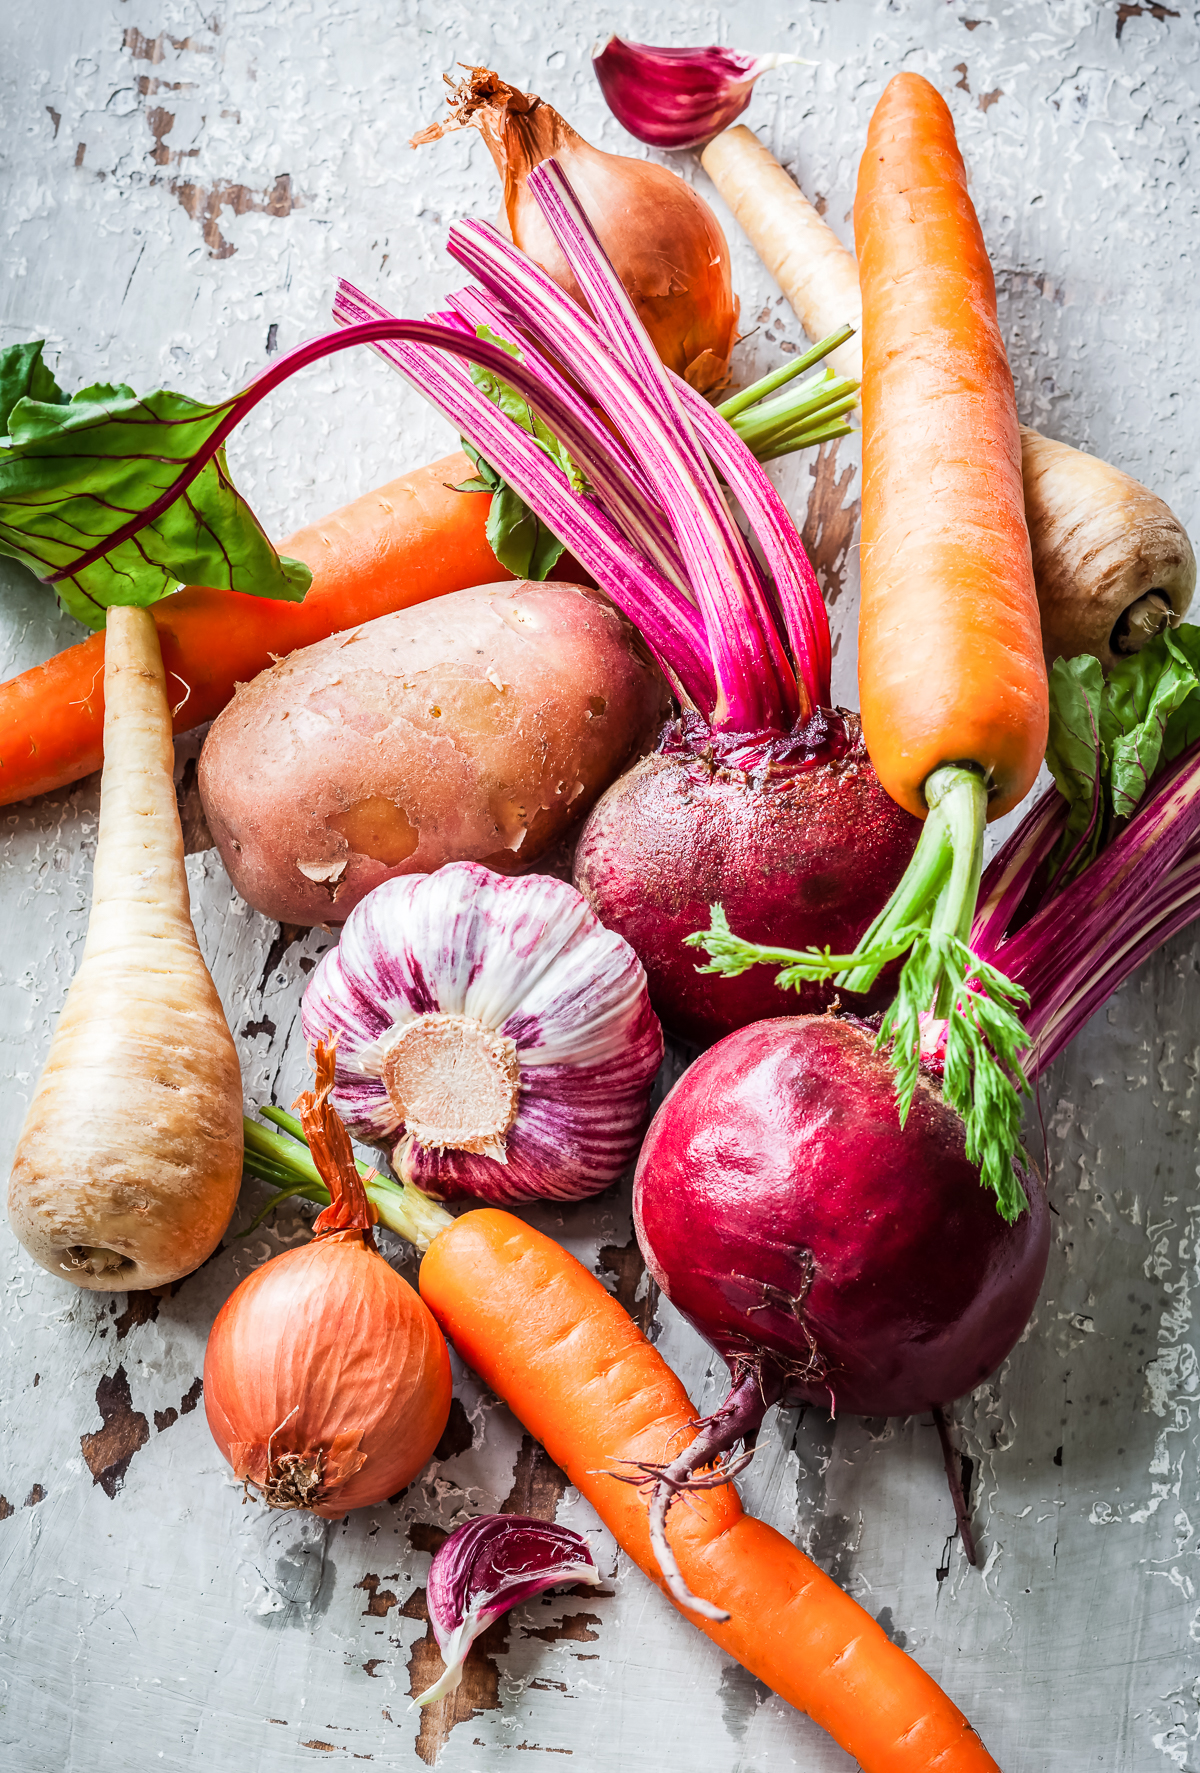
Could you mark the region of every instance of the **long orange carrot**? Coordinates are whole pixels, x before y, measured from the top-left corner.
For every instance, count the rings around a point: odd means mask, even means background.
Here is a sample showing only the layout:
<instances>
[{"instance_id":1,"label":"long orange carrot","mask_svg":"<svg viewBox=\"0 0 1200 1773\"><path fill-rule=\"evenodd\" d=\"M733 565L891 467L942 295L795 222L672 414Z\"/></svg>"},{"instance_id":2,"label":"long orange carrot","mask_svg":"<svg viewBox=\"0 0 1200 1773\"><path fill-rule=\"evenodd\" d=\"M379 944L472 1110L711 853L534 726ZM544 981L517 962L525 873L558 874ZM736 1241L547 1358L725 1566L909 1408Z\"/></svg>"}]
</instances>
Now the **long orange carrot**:
<instances>
[{"instance_id":1,"label":"long orange carrot","mask_svg":"<svg viewBox=\"0 0 1200 1773\"><path fill-rule=\"evenodd\" d=\"M859 175L854 217L863 303L863 491L859 673L863 729L873 763L888 792L918 817L927 813L924 785L938 766L965 763L986 772L991 819L1016 806L1033 783L1044 753L1048 720L1047 686L1022 488L1020 442L1013 384L997 320L994 279L970 196L949 109L929 81L906 72L892 79L874 112Z\"/></svg>"},{"instance_id":2,"label":"long orange carrot","mask_svg":"<svg viewBox=\"0 0 1200 1773\"><path fill-rule=\"evenodd\" d=\"M212 718L231 699L236 682L251 680L277 656L327 637L331 633L456 590L509 579L485 538L490 498L452 490L475 472L465 456L457 453L406 474L301 530L280 544L280 552L303 560L313 571L313 583L303 603L292 604L220 590L187 587L153 606L177 733ZM0 806L62 786L99 769L102 760L104 636L99 633L0 686Z\"/></svg>"},{"instance_id":3,"label":"long orange carrot","mask_svg":"<svg viewBox=\"0 0 1200 1773\"><path fill-rule=\"evenodd\" d=\"M509 1406L597 1511L624 1549L653 1581L664 1586L650 1542L647 1501L641 1491L608 1475L627 1461L664 1461L692 1435L696 1412L676 1377L603 1286L555 1242L501 1210L470 1211L437 1236L422 1260L420 1294L464 1359ZM715 1642L792 1704L811 1715L871 1773L997 1773L997 1765L958 1708L851 1598L778 1532L743 1513L734 1488L697 1493L669 1515L669 1539L689 1588L730 1612L723 1625L693 1619Z\"/></svg>"}]
</instances>

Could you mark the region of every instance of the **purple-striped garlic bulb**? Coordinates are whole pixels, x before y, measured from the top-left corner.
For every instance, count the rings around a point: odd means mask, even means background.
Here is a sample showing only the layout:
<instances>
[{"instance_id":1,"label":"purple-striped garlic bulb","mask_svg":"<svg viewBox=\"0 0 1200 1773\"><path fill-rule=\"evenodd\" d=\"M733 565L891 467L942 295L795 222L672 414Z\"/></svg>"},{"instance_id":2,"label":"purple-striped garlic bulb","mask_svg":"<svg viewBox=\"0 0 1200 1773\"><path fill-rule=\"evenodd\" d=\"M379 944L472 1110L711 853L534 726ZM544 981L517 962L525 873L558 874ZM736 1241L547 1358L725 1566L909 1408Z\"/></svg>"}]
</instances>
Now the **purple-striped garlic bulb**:
<instances>
[{"instance_id":1,"label":"purple-striped garlic bulb","mask_svg":"<svg viewBox=\"0 0 1200 1773\"><path fill-rule=\"evenodd\" d=\"M429 1616L446 1668L439 1680L412 1701L422 1707L457 1689L470 1643L505 1611L556 1586L597 1585L602 1581L587 1543L573 1530L532 1517L485 1515L469 1521L450 1535L433 1557L426 1590Z\"/></svg>"},{"instance_id":2,"label":"purple-striped garlic bulb","mask_svg":"<svg viewBox=\"0 0 1200 1773\"><path fill-rule=\"evenodd\" d=\"M647 1121L649 1095L663 1052L662 1030L650 1004L642 966L626 940L602 926L576 888L552 877L503 877L474 862L459 862L427 875L396 878L376 887L350 912L337 947L325 956L304 993L301 1024L308 1043L334 1035L338 1058L333 1103L355 1137L388 1149L398 1175L439 1199L473 1196L497 1205L546 1198L579 1200L614 1183L633 1161Z\"/></svg>"},{"instance_id":3,"label":"purple-striped garlic bulb","mask_svg":"<svg viewBox=\"0 0 1200 1773\"><path fill-rule=\"evenodd\" d=\"M702 145L731 124L747 107L755 81L766 71L785 64L813 65L795 54L779 53L755 57L717 46L672 49L627 41L613 35L593 53L593 67L610 110L632 135L651 146L677 150Z\"/></svg>"}]
</instances>

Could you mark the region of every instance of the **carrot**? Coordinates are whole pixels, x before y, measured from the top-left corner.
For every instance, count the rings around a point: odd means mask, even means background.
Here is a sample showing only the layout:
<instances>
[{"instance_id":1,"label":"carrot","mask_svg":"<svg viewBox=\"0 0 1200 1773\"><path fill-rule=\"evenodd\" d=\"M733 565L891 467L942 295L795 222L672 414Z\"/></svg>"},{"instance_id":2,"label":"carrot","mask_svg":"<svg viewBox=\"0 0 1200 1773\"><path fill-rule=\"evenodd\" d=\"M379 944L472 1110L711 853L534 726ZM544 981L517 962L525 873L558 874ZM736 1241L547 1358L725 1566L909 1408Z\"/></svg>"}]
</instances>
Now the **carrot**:
<instances>
[{"instance_id":1,"label":"carrot","mask_svg":"<svg viewBox=\"0 0 1200 1773\"><path fill-rule=\"evenodd\" d=\"M174 757L165 681L154 621L146 608L111 608L104 640L105 756L91 914L86 944L20 1136L9 1191L9 1214L15 1234L42 1266L86 1289L145 1289L166 1284L195 1269L218 1243L235 1205L242 1171L241 1079L236 1050L192 928L182 835L172 777Z\"/></svg>"},{"instance_id":2,"label":"carrot","mask_svg":"<svg viewBox=\"0 0 1200 1773\"><path fill-rule=\"evenodd\" d=\"M994 279L967 186L949 109L929 81L907 72L892 79L874 112L860 169L855 214L863 305L863 496L859 673L862 720L869 751L883 785L913 814L926 814L925 782L939 766L965 762L985 772L993 820L1016 805L1032 785L1043 758L1048 728L1048 696L1023 498L1014 387L997 321Z\"/></svg>"},{"instance_id":3,"label":"carrot","mask_svg":"<svg viewBox=\"0 0 1200 1773\"><path fill-rule=\"evenodd\" d=\"M1013 384L997 320L994 282L945 102L920 75L902 74L892 79L875 109L860 169L855 214L863 311L863 477L859 674L862 729L876 774L893 799L926 822L909 865L889 901L849 955L760 947L731 930L719 905L699 943L710 955L711 969L736 976L755 963L786 967L779 980L792 984L831 977L846 991L868 992L888 962L909 951L877 1040L892 1047L901 1127L918 1086L923 1017L947 1021L943 1099L963 1118L966 1153L1010 1223L1028 1206L1020 1180L1022 1054L1029 1044L1016 1010L1027 994L972 955L969 944L981 876L986 822L1013 808L1031 787L1042 761L1048 732L1048 688L1022 491L1020 442Z\"/></svg>"},{"instance_id":4,"label":"carrot","mask_svg":"<svg viewBox=\"0 0 1200 1773\"><path fill-rule=\"evenodd\" d=\"M509 1406L596 1510L628 1555L666 1593L650 1540L648 1504L643 1492L611 1475L624 1464L665 1461L694 1431L696 1411L676 1377L604 1287L556 1243L506 1212L486 1208L463 1215L436 1237L422 1260L419 1291L462 1357ZM690 1506L670 1512L668 1535L688 1586L729 1611L727 1623L698 1621L715 1643L797 1708L807 1712L871 1773L982 1773L997 1766L961 1712L861 1608L792 1544L769 1526L744 1514L730 1484L688 1495Z\"/></svg>"},{"instance_id":5,"label":"carrot","mask_svg":"<svg viewBox=\"0 0 1200 1773\"><path fill-rule=\"evenodd\" d=\"M1119 656L1131 654L1188 612L1196 585L1196 558L1183 525L1160 497L1115 467L1023 425L1020 429L1023 487L1046 662L1089 652L1110 669ZM741 124L718 135L701 154L702 163L811 338L819 339L847 321L862 329L857 262L758 138ZM861 337L840 346L841 373L861 379Z\"/></svg>"},{"instance_id":6,"label":"carrot","mask_svg":"<svg viewBox=\"0 0 1200 1773\"><path fill-rule=\"evenodd\" d=\"M237 682L251 680L278 656L320 640L333 632L453 591L512 578L498 562L485 536L490 499L456 492L452 487L475 473L465 456L457 453L406 474L292 535L279 550L308 564L315 577L303 602L294 604L214 589L187 587L153 606L176 733L213 718L231 700ZM0 806L62 786L97 770L102 762L104 637L98 634L0 686Z\"/></svg>"}]
</instances>

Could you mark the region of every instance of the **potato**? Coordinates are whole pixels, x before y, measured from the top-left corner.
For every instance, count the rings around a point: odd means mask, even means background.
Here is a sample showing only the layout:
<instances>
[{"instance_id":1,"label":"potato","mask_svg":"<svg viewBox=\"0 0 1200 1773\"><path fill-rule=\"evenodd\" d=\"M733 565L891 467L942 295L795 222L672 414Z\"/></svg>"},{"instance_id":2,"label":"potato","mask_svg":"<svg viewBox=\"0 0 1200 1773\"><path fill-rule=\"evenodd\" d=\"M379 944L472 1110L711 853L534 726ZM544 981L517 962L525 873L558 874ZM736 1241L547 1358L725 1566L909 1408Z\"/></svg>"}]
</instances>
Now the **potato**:
<instances>
[{"instance_id":1,"label":"potato","mask_svg":"<svg viewBox=\"0 0 1200 1773\"><path fill-rule=\"evenodd\" d=\"M199 788L209 826L237 890L254 908L283 923L340 922L373 887L395 875L428 872L450 861L473 858L503 873L525 872L589 810L604 789L649 746L669 703L666 683L636 633L600 593L565 584L520 582L465 590L380 618L293 653L239 689L208 732L199 763Z\"/></svg>"}]
</instances>

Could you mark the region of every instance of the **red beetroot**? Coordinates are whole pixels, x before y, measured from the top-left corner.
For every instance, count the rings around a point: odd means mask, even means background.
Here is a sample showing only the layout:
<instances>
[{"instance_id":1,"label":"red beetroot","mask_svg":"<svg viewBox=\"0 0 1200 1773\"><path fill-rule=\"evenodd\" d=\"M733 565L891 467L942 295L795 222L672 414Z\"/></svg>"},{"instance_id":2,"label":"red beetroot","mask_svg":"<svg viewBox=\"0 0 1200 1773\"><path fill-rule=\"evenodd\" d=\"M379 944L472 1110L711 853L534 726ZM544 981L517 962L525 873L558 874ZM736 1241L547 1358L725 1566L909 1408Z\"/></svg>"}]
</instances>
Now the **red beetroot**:
<instances>
[{"instance_id":1,"label":"red beetroot","mask_svg":"<svg viewBox=\"0 0 1200 1773\"><path fill-rule=\"evenodd\" d=\"M710 904L720 902L740 936L766 944L850 952L899 882L915 848L921 824L886 795L869 760L857 714L821 709L794 735L754 739L718 731L692 715L665 728L657 748L609 788L589 817L576 852L575 881L602 922L630 942L646 970L652 1004L666 1026L685 1038L708 1043L756 1020L822 1011L839 995L832 982L803 984L798 991L780 991L769 968L755 967L733 978L696 970L703 957L683 939L708 925ZM848 999L864 1013L885 1007L893 993L899 962L883 972L870 995Z\"/></svg>"},{"instance_id":2,"label":"red beetroot","mask_svg":"<svg viewBox=\"0 0 1200 1773\"><path fill-rule=\"evenodd\" d=\"M976 1386L1008 1354L1029 1318L1043 1280L1050 1224L1041 1184L1030 1167L1020 1172L1031 1208L1007 1226L964 1153L963 1124L945 1104L932 1074L921 1076L905 1128L898 1125L892 1064L874 1051L872 1030L852 1020L825 1016L755 1024L722 1041L687 1070L652 1122L638 1166L634 1203L638 1239L649 1267L666 1295L725 1358L738 1378L751 1369L781 1375L786 1394L859 1415L905 1415L948 1401Z\"/></svg>"}]
</instances>

